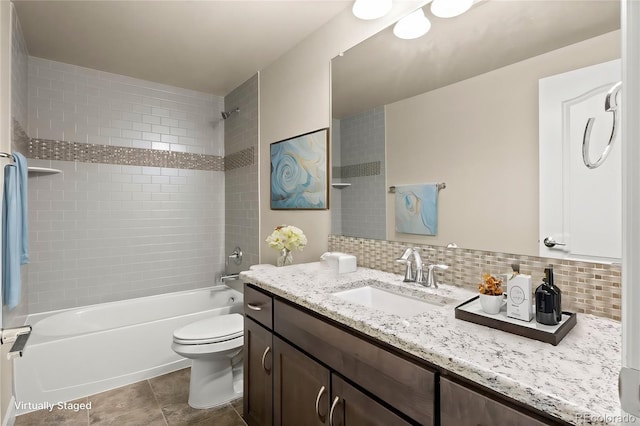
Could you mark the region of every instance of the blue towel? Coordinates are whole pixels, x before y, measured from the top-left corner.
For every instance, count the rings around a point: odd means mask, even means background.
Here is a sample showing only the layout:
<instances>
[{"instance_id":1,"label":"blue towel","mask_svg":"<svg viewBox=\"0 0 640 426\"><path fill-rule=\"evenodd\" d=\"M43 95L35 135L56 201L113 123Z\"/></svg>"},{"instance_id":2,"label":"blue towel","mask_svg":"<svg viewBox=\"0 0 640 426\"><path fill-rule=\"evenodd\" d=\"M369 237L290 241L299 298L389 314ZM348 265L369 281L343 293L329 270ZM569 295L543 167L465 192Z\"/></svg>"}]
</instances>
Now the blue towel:
<instances>
[{"instance_id":1,"label":"blue towel","mask_svg":"<svg viewBox=\"0 0 640 426\"><path fill-rule=\"evenodd\" d=\"M2 294L3 302L11 309L15 308L20 301L21 291L21 271L20 266L28 262L28 246L24 243L28 240L27 229L27 168L26 161L22 155L13 153L15 164L5 165L4 174L4 184L2 208Z\"/></svg>"},{"instance_id":2,"label":"blue towel","mask_svg":"<svg viewBox=\"0 0 640 426\"><path fill-rule=\"evenodd\" d=\"M20 265L27 264L29 261L28 225L28 168L26 159L21 153L12 153L17 171L19 200L18 203L19 215L21 223L20 234L21 243L20 248Z\"/></svg>"},{"instance_id":3,"label":"blue towel","mask_svg":"<svg viewBox=\"0 0 640 426\"><path fill-rule=\"evenodd\" d=\"M438 211L437 207L438 197L438 184L419 184L417 185L406 185L396 186L395 205L395 228L397 232L404 233L424 235L437 235Z\"/></svg>"}]
</instances>

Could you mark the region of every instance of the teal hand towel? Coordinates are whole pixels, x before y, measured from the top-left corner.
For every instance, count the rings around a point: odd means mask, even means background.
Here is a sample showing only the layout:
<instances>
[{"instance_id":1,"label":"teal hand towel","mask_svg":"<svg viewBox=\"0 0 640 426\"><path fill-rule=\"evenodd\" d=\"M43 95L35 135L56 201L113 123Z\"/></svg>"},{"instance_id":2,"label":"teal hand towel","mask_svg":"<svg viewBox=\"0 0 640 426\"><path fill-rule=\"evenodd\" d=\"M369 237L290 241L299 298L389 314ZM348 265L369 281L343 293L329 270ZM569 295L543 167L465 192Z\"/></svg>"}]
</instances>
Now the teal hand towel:
<instances>
[{"instance_id":1,"label":"teal hand towel","mask_svg":"<svg viewBox=\"0 0 640 426\"><path fill-rule=\"evenodd\" d=\"M438 201L438 185L434 183L427 184L407 185L396 186L395 205L395 228L397 232L404 233L424 235L437 235L438 213L437 205Z\"/></svg>"},{"instance_id":2,"label":"teal hand towel","mask_svg":"<svg viewBox=\"0 0 640 426\"><path fill-rule=\"evenodd\" d=\"M20 265L27 264L29 261L28 225L28 168L26 159L21 153L12 153L17 171L18 211L20 226L19 230L20 234Z\"/></svg>"},{"instance_id":3,"label":"teal hand towel","mask_svg":"<svg viewBox=\"0 0 640 426\"><path fill-rule=\"evenodd\" d=\"M11 309L18 305L20 300L21 288L21 279L20 262L21 252L20 245L21 241L20 237L21 227L18 208L19 204L18 199L17 182L18 178L16 165L6 165L4 171L4 186L2 208L2 293L3 303Z\"/></svg>"},{"instance_id":4,"label":"teal hand towel","mask_svg":"<svg viewBox=\"0 0 640 426\"><path fill-rule=\"evenodd\" d=\"M29 259L28 248L28 189L27 185L28 171L27 162L24 156L18 153L12 153L14 164L6 165L4 171L4 182L2 206L2 293L3 303L12 309L19 305L21 294L21 265L28 263Z\"/></svg>"}]
</instances>

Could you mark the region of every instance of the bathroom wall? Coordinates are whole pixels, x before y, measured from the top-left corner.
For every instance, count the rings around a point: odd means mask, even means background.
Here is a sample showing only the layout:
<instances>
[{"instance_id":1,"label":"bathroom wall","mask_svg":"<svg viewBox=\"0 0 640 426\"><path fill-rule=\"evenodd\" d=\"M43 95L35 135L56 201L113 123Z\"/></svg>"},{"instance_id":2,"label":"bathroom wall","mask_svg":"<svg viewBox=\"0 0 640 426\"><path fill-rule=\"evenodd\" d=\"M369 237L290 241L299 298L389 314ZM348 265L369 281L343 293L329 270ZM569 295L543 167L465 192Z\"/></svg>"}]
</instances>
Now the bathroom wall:
<instances>
[{"instance_id":1,"label":"bathroom wall","mask_svg":"<svg viewBox=\"0 0 640 426\"><path fill-rule=\"evenodd\" d=\"M11 98L10 94L11 88L11 56L12 52L11 27L11 13L12 5L8 2L0 1L0 150L7 153L11 148ZM7 360L6 356L9 350L8 345L0 345L0 422L7 425L12 409L13 384L12 375L12 361ZM0 184L4 185L4 173L0 173ZM0 162L3 166L9 161L3 158ZM3 321L2 326L5 326ZM2 267L0 264L0 271Z\"/></svg>"},{"instance_id":2,"label":"bathroom wall","mask_svg":"<svg viewBox=\"0 0 640 426\"><path fill-rule=\"evenodd\" d=\"M538 92L539 79L575 69L620 58L620 31L614 31L438 89L387 105L387 180L389 185L426 182L446 182L447 188L439 193L438 235L429 237L396 233L394 218L394 199L392 195L386 197L388 215L386 225L388 239L445 246L452 241L462 247L514 253L538 254L539 203ZM500 199L509 205L503 209Z\"/></svg>"},{"instance_id":3,"label":"bathroom wall","mask_svg":"<svg viewBox=\"0 0 640 426\"><path fill-rule=\"evenodd\" d=\"M327 237L331 230L331 215L329 211L274 211L270 209L269 177L269 145L274 142L322 128L328 128L331 124L331 59L426 3L425 1L394 2L392 9L385 17L371 21L363 21L356 18L348 8L263 70L260 75L260 231L262 240L276 226L284 223L298 226L306 233L309 243L302 253L294 252L294 262L315 261L327 248ZM279 253L262 242L261 263L275 263Z\"/></svg>"},{"instance_id":4,"label":"bathroom wall","mask_svg":"<svg viewBox=\"0 0 640 426\"><path fill-rule=\"evenodd\" d=\"M28 53L18 17L12 5L11 20L11 125L12 129L11 146L11 151L15 151L28 139L25 132L27 121L27 75ZM21 303L10 311L3 305L3 320L7 322L5 326L15 326L22 325L27 312L28 300L28 276L29 264L22 266L21 270L22 280Z\"/></svg>"},{"instance_id":5,"label":"bathroom wall","mask_svg":"<svg viewBox=\"0 0 640 426\"><path fill-rule=\"evenodd\" d=\"M331 162L332 170L331 183L342 182L340 176L341 158L340 121L339 119L332 119L331 132ZM342 235L342 189L330 188L330 196L331 206L330 210L331 214L331 233L337 235Z\"/></svg>"},{"instance_id":6,"label":"bathroom wall","mask_svg":"<svg viewBox=\"0 0 640 426\"><path fill-rule=\"evenodd\" d=\"M224 121L225 169L225 256L231 254L237 245L243 250L243 260L241 265L236 265L233 261L229 262L227 273L234 273L247 269L250 265L259 263L260 236L258 231L259 221L258 172L258 109L259 75L258 73L224 97L225 112L240 108L239 113L234 113Z\"/></svg>"},{"instance_id":7,"label":"bathroom wall","mask_svg":"<svg viewBox=\"0 0 640 426\"><path fill-rule=\"evenodd\" d=\"M29 312L38 312L131 298L212 285L224 266L224 195L222 98L206 94L42 59L30 56L28 70L28 132L32 140L25 149L31 166L53 167L62 170L59 174L34 173L29 181L31 263L29 267Z\"/></svg>"},{"instance_id":8,"label":"bathroom wall","mask_svg":"<svg viewBox=\"0 0 640 426\"><path fill-rule=\"evenodd\" d=\"M385 107L381 106L368 111L362 112L340 120L340 153L341 163L339 168L334 167L334 176L339 175L342 182L349 182L351 186L341 191L341 205L342 233L345 235L378 239L385 239L386 214L385 145Z\"/></svg>"}]
</instances>

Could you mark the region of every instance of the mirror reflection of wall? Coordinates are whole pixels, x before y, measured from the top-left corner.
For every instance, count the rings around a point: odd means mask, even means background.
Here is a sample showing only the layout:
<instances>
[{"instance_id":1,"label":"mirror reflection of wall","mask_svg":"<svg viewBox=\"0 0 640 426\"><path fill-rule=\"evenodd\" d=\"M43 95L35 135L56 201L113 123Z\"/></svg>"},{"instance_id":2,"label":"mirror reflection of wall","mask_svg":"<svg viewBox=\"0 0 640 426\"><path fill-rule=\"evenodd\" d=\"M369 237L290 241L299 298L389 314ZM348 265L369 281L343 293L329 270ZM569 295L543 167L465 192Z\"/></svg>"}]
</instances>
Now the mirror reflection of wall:
<instances>
[{"instance_id":1,"label":"mirror reflection of wall","mask_svg":"<svg viewBox=\"0 0 640 426\"><path fill-rule=\"evenodd\" d=\"M335 214L332 218L332 234L375 239L386 239L385 151L385 107L379 107L340 119L333 119L334 146L333 144L334 160L333 165L334 201L339 198L340 209L334 204ZM340 183L350 186L334 185Z\"/></svg>"},{"instance_id":2,"label":"mirror reflection of wall","mask_svg":"<svg viewBox=\"0 0 640 426\"><path fill-rule=\"evenodd\" d=\"M619 1L502 2L489 0L478 4L468 13L449 21L435 20L431 32L421 39L410 41L394 39L391 29L387 29L334 59L332 65L334 118L353 117L383 105L385 110L386 180L379 189L386 201L386 230L375 237L357 234L344 226L344 203L348 189L342 191L342 235L385 239L445 246L452 241L464 248L538 255L539 190L538 183L538 79L614 59L620 58ZM439 235L430 237L396 233L394 226L394 197L387 194L386 186L446 181L447 188L439 193ZM344 145L344 120L340 120L340 138ZM368 193L361 196L371 198L374 194ZM340 157L342 168L347 163Z\"/></svg>"}]
</instances>

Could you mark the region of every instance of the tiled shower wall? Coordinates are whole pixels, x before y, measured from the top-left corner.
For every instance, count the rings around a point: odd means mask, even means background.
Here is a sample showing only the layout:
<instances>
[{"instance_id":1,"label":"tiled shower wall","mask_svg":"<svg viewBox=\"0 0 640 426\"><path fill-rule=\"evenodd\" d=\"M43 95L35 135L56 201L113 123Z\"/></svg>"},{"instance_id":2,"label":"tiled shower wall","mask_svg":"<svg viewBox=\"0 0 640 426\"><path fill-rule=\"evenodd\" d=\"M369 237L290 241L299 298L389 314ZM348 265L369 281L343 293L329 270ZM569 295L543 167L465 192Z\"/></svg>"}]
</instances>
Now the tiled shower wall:
<instances>
[{"instance_id":1,"label":"tiled shower wall","mask_svg":"<svg viewBox=\"0 0 640 426\"><path fill-rule=\"evenodd\" d=\"M555 283L561 288L563 310L581 313L586 313L621 321L621 266L617 264L608 264L563 260L542 257L457 248L449 249L444 247L402 242L337 236L331 235L329 239L329 250L350 253L357 256L359 266L400 274L404 274L403 266L396 262L407 246L422 248L423 259L429 258L430 262L449 265L449 269L438 273L438 278L441 282L476 290L483 273L507 273L511 271L511 264L518 262L521 266L521 273L533 276L534 288L539 285L544 275L544 268L551 263L554 267Z\"/></svg>"},{"instance_id":2,"label":"tiled shower wall","mask_svg":"<svg viewBox=\"0 0 640 426\"><path fill-rule=\"evenodd\" d=\"M386 222L385 155L385 118L384 105L340 120L340 167L333 167L333 178L339 177L341 182L349 182L351 186L341 190L341 226L343 234L359 237L372 238L385 238Z\"/></svg>"},{"instance_id":3,"label":"tiled shower wall","mask_svg":"<svg viewBox=\"0 0 640 426\"><path fill-rule=\"evenodd\" d=\"M214 285L216 275L224 269L224 220L223 123L220 116L224 100L220 97L70 65L31 57L28 74L28 133L32 140L26 150L30 166L53 167L63 171L59 174L31 174L29 180L31 262L28 275L29 313L38 312Z\"/></svg>"},{"instance_id":4,"label":"tiled shower wall","mask_svg":"<svg viewBox=\"0 0 640 426\"><path fill-rule=\"evenodd\" d=\"M225 152L225 253L227 257L237 245L243 250L243 260L241 265L230 262L227 273L233 273L248 269L248 266L259 263L259 226L258 167L258 92L259 76L256 74L225 97L224 102L226 112L236 108L240 109L239 113L235 113L225 120L224 134Z\"/></svg>"}]
</instances>

